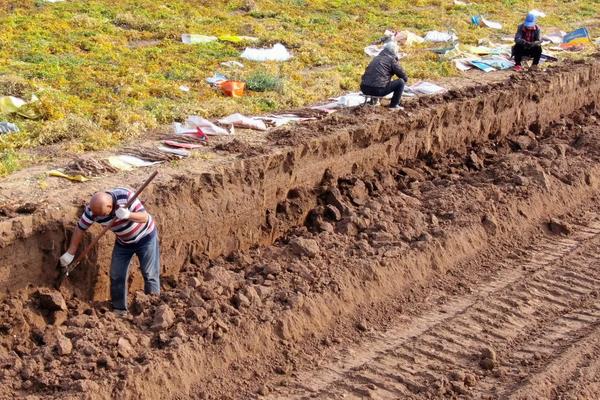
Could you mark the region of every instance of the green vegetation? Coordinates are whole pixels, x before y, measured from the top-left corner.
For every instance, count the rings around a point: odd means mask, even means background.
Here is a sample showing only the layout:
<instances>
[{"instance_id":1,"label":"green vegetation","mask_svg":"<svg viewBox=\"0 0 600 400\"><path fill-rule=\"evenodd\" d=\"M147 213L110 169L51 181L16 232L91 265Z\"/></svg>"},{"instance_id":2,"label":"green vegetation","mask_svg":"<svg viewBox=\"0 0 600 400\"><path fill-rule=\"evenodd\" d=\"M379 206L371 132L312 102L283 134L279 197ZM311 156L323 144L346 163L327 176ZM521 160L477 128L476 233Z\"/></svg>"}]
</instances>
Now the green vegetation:
<instances>
[{"instance_id":1,"label":"green vegetation","mask_svg":"<svg viewBox=\"0 0 600 400\"><path fill-rule=\"evenodd\" d=\"M269 73L259 70L252 73L245 79L246 83L246 89L257 92L274 91L281 91L283 88L283 84L282 80L278 77Z\"/></svg>"},{"instance_id":2,"label":"green vegetation","mask_svg":"<svg viewBox=\"0 0 600 400\"><path fill-rule=\"evenodd\" d=\"M21 161L17 154L12 150L8 150L0 153L0 176L6 175L11 173L19 169L21 165Z\"/></svg>"},{"instance_id":3,"label":"green vegetation","mask_svg":"<svg viewBox=\"0 0 600 400\"><path fill-rule=\"evenodd\" d=\"M53 4L38 0L8 0L0 3L0 95L13 95L28 99L34 92L41 100L31 107L40 118L0 117L17 123L23 133L0 137L1 175L9 173L23 165L22 149L58 143L69 151L83 151L106 148L158 126L182 119L191 114L212 117L238 112L250 114L313 103L346 90L355 90L368 59L363 52L364 46L381 37L385 29L409 30L421 34L428 30L454 28L463 42L476 43L477 39L513 33L516 25L530 8L538 7L549 15L539 22L545 27L576 28L600 13L600 2L596 0L549 1L539 2L515 0L480 1L467 8L455 6L452 0L360 0L198 1L174 0L166 2L151 0L70 0ZM294 58L286 63L252 63L238 58L248 43L215 42L191 45L181 44L181 33L212 35L249 35L261 39L252 46L262 47L281 42L292 51ZM451 64L441 62L423 46L402 50L409 54L403 63L412 78L435 78L457 74ZM250 91L242 98L228 98L206 85L205 78L218 71L246 82ZM469 16L480 13L505 25L503 32L470 26ZM247 66L242 70L228 70L219 63L231 60L241 61ZM181 85L192 87L190 93L179 90ZM593 34L598 35L598 28L592 26Z\"/></svg>"}]
</instances>

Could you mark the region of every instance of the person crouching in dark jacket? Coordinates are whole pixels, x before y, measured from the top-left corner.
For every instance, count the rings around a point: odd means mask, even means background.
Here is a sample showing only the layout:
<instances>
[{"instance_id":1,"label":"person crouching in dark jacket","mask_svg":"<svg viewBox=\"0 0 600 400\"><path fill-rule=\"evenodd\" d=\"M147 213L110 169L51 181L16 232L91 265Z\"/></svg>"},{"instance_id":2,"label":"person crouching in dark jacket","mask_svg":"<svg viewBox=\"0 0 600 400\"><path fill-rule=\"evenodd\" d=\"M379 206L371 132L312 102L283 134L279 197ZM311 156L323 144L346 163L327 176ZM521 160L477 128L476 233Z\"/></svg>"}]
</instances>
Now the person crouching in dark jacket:
<instances>
[{"instance_id":1,"label":"person crouching in dark jacket","mask_svg":"<svg viewBox=\"0 0 600 400\"><path fill-rule=\"evenodd\" d=\"M515 37L515 44L513 47L512 52L516 64L514 68L515 71L522 71L523 69L521 65L523 57L525 56L533 58L533 61L531 69L537 69L542 53L541 38L541 29L536 24L536 15L529 13L526 18L524 23L519 25Z\"/></svg>"},{"instance_id":2,"label":"person crouching in dark jacket","mask_svg":"<svg viewBox=\"0 0 600 400\"><path fill-rule=\"evenodd\" d=\"M371 96L383 97L393 92L393 96L389 107L392 109L400 109L400 102L404 87L408 79L407 74L398 62L398 48L395 41L390 41L385 44L383 49L380 54L375 57L367 67L361 81L361 90L363 94ZM399 79L391 81L391 79L395 74Z\"/></svg>"}]
</instances>

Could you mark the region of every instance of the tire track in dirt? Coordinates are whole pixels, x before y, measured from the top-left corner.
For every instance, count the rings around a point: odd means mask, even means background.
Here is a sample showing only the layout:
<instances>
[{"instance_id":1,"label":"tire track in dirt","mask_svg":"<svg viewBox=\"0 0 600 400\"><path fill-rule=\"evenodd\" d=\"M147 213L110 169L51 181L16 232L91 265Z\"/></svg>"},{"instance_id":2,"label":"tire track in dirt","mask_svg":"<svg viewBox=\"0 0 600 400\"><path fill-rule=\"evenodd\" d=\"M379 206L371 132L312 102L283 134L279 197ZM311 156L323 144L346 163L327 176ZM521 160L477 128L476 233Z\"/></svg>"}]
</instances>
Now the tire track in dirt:
<instances>
[{"instance_id":1,"label":"tire track in dirt","mask_svg":"<svg viewBox=\"0 0 600 400\"><path fill-rule=\"evenodd\" d=\"M597 296L600 289L600 222L595 214L588 226L575 226L570 237L548 236L525 250L524 255L507 259L490 266L490 271L499 271L498 275L468 296L453 299L437 309L415 318L405 318L397 327L384 332L371 334L362 347L350 349L335 359L327 361L315 371L299 373L296 379L274 393L271 398L303 399L308 398L346 399L363 398L389 399L408 398L426 398L451 394L472 395L476 398L527 398L540 387L551 388L577 379L577 371L585 367L587 376L598 377L599 363L588 358L599 345L600 301ZM480 366L480 353L483 348L492 348L499 356L492 371L484 371ZM563 390L582 390L572 384ZM560 361L571 353L570 362ZM548 391L542 397L550 396Z\"/></svg>"}]
</instances>

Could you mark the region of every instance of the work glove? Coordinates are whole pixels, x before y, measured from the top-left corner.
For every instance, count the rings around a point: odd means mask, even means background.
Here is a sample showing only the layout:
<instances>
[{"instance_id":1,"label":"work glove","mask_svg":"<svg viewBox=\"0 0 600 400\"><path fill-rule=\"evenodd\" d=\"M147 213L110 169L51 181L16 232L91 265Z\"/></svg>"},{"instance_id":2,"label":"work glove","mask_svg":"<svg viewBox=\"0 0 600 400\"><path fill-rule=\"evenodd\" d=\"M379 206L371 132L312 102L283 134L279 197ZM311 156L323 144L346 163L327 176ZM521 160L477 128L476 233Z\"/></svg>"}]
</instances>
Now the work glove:
<instances>
[{"instance_id":1,"label":"work glove","mask_svg":"<svg viewBox=\"0 0 600 400\"><path fill-rule=\"evenodd\" d=\"M67 267L73 261L74 257L74 255L73 255L68 252L65 252L60 258L60 263L63 268Z\"/></svg>"},{"instance_id":2,"label":"work glove","mask_svg":"<svg viewBox=\"0 0 600 400\"><path fill-rule=\"evenodd\" d=\"M535 41L531 44L535 46L539 46L543 43L540 41Z\"/></svg>"},{"instance_id":3,"label":"work glove","mask_svg":"<svg viewBox=\"0 0 600 400\"><path fill-rule=\"evenodd\" d=\"M116 217L121 220L125 220L129 219L131 213L129 209L123 207L119 207L115 212Z\"/></svg>"}]
</instances>

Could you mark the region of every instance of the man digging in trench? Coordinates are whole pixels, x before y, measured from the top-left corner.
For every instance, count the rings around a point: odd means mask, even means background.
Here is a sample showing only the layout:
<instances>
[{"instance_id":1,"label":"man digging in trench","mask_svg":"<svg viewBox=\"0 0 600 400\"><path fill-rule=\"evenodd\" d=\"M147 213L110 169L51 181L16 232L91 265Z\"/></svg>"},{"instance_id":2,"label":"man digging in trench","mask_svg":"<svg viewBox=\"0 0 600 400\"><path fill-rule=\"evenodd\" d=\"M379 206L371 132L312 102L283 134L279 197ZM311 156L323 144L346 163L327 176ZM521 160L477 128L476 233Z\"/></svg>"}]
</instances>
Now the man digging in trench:
<instances>
[{"instance_id":1,"label":"man digging in trench","mask_svg":"<svg viewBox=\"0 0 600 400\"><path fill-rule=\"evenodd\" d=\"M152 216L148 214L139 199L135 200L129 208L124 207L134 193L126 188L117 188L104 192L94 194L81 217L71 239L67 252L61 256L60 261L62 268L66 267L72 262L86 230L96 221L105 227L114 221L111 230L117 235L112 255L110 275L112 305L115 312L123 317L127 312L127 278L129 265L134 253L138 257L144 282L144 290L146 294L160 294L160 258L158 233Z\"/></svg>"}]
</instances>

